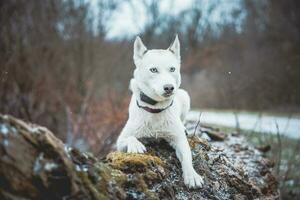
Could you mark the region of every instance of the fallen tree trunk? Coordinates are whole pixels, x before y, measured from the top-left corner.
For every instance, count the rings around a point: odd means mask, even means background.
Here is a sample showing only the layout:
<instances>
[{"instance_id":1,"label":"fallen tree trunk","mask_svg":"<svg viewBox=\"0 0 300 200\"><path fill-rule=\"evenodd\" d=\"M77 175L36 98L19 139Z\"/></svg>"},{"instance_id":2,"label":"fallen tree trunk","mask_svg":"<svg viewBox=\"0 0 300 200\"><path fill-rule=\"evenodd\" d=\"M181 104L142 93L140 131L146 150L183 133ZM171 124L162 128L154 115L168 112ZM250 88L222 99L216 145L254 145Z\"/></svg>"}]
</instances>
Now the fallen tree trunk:
<instances>
[{"instance_id":1,"label":"fallen tree trunk","mask_svg":"<svg viewBox=\"0 0 300 200\"><path fill-rule=\"evenodd\" d=\"M267 199L278 199L277 182L271 172L273 164L267 159L262 157L261 153L246 143L241 136L229 136L223 141L208 142L202 138L194 137L189 139L192 149L195 169L204 177L205 183L204 187L200 189L189 189L184 186L181 173L180 163L176 158L175 153L169 145L162 140L146 139L141 140L147 146L148 154L130 154L118 152L112 152L104 159L99 160L90 153L83 153L67 147L47 129L33 124L27 123L7 115L0 115L0 199L136 199Z\"/></svg>"}]
</instances>

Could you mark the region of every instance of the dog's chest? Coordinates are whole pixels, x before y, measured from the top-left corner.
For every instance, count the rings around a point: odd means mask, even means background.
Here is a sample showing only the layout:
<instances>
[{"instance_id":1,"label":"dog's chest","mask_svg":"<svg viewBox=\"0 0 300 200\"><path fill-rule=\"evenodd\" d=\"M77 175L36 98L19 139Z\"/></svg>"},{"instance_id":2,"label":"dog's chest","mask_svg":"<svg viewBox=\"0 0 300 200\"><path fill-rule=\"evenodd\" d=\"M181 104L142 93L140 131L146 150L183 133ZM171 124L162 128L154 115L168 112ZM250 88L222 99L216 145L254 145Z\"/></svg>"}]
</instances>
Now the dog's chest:
<instances>
[{"instance_id":1,"label":"dog's chest","mask_svg":"<svg viewBox=\"0 0 300 200\"><path fill-rule=\"evenodd\" d=\"M160 115L155 114L151 114L143 117L141 116L138 121L139 121L137 125L137 135L140 137L167 137L173 134L174 126L175 126L174 119L170 116L168 114Z\"/></svg>"}]
</instances>

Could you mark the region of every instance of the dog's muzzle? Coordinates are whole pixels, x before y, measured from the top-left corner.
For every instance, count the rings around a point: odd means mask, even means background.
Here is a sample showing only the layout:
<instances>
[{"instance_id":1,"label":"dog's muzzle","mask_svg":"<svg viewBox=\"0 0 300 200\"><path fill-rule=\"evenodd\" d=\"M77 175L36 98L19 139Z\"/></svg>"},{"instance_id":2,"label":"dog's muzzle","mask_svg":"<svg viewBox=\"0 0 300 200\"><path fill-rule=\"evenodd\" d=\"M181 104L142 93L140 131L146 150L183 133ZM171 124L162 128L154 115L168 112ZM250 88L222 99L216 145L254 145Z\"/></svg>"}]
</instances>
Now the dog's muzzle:
<instances>
[{"instance_id":1,"label":"dog's muzzle","mask_svg":"<svg viewBox=\"0 0 300 200\"><path fill-rule=\"evenodd\" d=\"M172 95L172 94L174 90L174 86L171 84L167 84L163 86L164 91L165 91L164 95Z\"/></svg>"}]
</instances>

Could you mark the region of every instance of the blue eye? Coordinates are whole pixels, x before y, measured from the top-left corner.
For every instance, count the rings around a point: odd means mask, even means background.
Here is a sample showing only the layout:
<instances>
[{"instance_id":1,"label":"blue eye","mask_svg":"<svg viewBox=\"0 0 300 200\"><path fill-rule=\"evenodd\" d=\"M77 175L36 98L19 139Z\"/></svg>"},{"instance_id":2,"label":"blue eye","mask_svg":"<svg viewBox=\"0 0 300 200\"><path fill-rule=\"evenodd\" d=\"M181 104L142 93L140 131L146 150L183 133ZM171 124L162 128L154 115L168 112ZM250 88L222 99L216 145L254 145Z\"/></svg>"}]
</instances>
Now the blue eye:
<instances>
[{"instance_id":1,"label":"blue eye","mask_svg":"<svg viewBox=\"0 0 300 200\"><path fill-rule=\"evenodd\" d=\"M150 68L150 71L153 73L158 73L158 72L157 68Z\"/></svg>"},{"instance_id":2,"label":"blue eye","mask_svg":"<svg viewBox=\"0 0 300 200\"><path fill-rule=\"evenodd\" d=\"M174 72L175 71L175 67L171 67L170 70L170 72Z\"/></svg>"}]
</instances>

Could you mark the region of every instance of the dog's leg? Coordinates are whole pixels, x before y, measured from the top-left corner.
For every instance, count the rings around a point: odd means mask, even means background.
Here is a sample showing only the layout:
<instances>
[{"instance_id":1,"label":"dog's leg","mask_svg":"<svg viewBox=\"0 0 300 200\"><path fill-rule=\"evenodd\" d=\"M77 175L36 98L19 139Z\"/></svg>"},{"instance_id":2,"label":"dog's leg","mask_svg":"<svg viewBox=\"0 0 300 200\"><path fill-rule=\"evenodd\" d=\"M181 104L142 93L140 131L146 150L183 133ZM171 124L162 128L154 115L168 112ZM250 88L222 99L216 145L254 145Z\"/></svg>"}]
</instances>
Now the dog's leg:
<instances>
[{"instance_id":1,"label":"dog's leg","mask_svg":"<svg viewBox=\"0 0 300 200\"><path fill-rule=\"evenodd\" d=\"M130 153L143 153L146 151L146 147L135 137L132 134L134 131L130 129L130 126L126 124L119 137L117 141L117 150L120 151L124 151Z\"/></svg>"},{"instance_id":2,"label":"dog's leg","mask_svg":"<svg viewBox=\"0 0 300 200\"><path fill-rule=\"evenodd\" d=\"M204 183L203 178L199 175L198 174L193 167L192 160L192 156L190 147L184 132L183 128L182 127L178 129L177 128L177 133L170 143L176 151L176 155L178 159L179 159L181 163L184 181L185 185L186 185L190 188L197 188L202 187L203 183ZM181 131L179 133L179 130L183 130Z\"/></svg>"}]
</instances>

